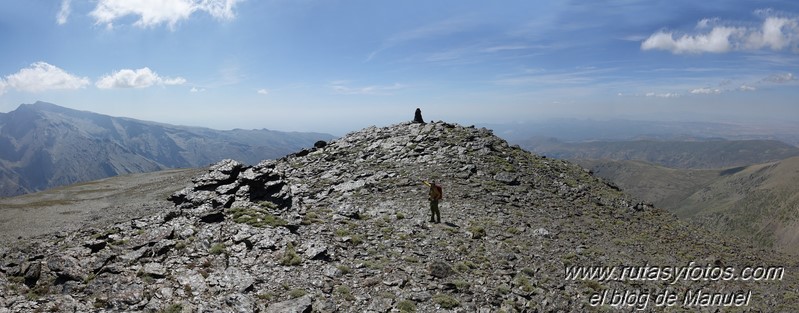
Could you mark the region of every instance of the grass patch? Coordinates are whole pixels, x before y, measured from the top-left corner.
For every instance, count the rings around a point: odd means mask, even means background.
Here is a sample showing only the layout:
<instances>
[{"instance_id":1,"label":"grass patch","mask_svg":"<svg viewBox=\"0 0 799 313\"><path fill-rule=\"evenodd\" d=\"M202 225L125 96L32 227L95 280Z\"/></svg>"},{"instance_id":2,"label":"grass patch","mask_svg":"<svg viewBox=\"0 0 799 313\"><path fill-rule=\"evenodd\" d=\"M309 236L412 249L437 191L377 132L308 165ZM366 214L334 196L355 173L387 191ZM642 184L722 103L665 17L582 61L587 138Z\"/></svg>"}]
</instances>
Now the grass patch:
<instances>
[{"instance_id":1,"label":"grass patch","mask_svg":"<svg viewBox=\"0 0 799 313\"><path fill-rule=\"evenodd\" d=\"M334 231L334 235L337 237L344 237L349 235L350 233L350 231L348 229L344 228L339 228Z\"/></svg>"},{"instance_id":2,"label":"grass patch","mask_svg":"<svg viewBox=\"0 0 799 313\"><path fill-rule=\"evenodd\" d=\"M286 266L296 266L302 264L302 258L297 254L293 244L292 243L288 243L285 249L283 256L280 261L280 264Z\"/></svg>"},{"instance_id":3,"label":"grass patch","mask_svg":"<svg viewBox=\"0 0 799 313\"><path fill-rule=\"evenodd\" d=\"M584 282L582 283L587 287L597 292L606 289L606 287L605 287L598 282L596 281L591 280L582 281Z\"/></svg>"},{"instance_id":4,"label":"grass patch","mask_svg":"<svg viewBox=\"0 0 799 313\"><path fill-rule=\"evenodd\" d=\"M467 261L458 262L454 265L454 269L459 272L461 273L465 273L472 269L476 268L478 266L472 262L467 260Z\"/></svg>"},{"instance_id":5,"label":"grass patch","mask_svg":"<svg viewBox=\"0 0 799 313\"><path fill-rule=\"evenodd\" d=\"M292 298L292 299L301 297L307 294L307 291L303 289L293 289L288 293L290 298Z\"/></svg>"},{"instance_id":6,"label":"grass patch","mask_svg":"<svg viewBox=\"0 0 799 313\"><path fill-rule=\"evenodd\" d=\"M182 250L186 248L187 247L187 243L185 241L181 240L176 243L175 248L177 250Z\"/></svg>"},{"instance_id":7,"label":"grass patch","mask_svg":"<svg viewBox=\"0 0 799 313\"><path fill-rule=\"evenodd\" d=\"M467 281L458 279L460 280L456 280L452 283L454 284L458 291L463 292L468 290L471 286Z\"/></svg>"},{"instance_id":8,"label":"grass patch","mask_svg":"<svg viewBox=\"0 0 799 313\"><path fill-rule=\"evenodd\" d=\"M183 308L182 304L176 303L177 304L172 304L159 311L161 313L178 313L182 312Z\"/></svg>"},{"instance_id":9,"label":"grass patch","mask_svg":"<svg viewBox=\"0 0 799 313\"><path fill-rule=\"evenodd\" d=\"M501 286L497 287L497 293L501 295L505 295L510 293L511 292L511 288L507 285L499 285Z\"/></svg>"},{"instance_id":10,"label":"grass patch","mask_svg":"<svg viewBox=\"0 0 799 313\"><path fill-rule=\"evenodd\" d=\"M519 287L525 292L531 292L535 289L534 288L531 284L529 278L525 275L517 275L515 280L514 281L514 285L518 286Z\"/></svg>"},{"instance_id":11,"label":"grass patch","mask_svg":"<svg viewBox=\"0 0 799 313\"><path fill-rule=\"evenodd\" d=\"M224 244L220 243L216 243L212 245L209 250L209 253L216 255L220 255L221 254L226 253L226 248Z\"/></svg>"},{"instance_id":12,"label":"grass patch","mask_svg":"<svg viewBox=\"0 0 799 313\"><path fill-rule=\"evenodd\" d=\"M271 301L276 298L276 295L270 292L266 292L264 293L260 293L255 296L260 300Z\"/></svg>"},{"instance_id":13,"label":"grass patch","mask_svg":"<svg viewBox=\"0 0 799 313\"><path fill-rule=\"evenodd\" d=\"M409 263L417 263L419 262L419 258L411 255L412 256L407 256L403 258L403 260Z\"/></svg>"},{"instance_id":14,"label":"grass patch","mask_svg":"<svg viewBox=\"0 0 799 313\"><path fill-rule=\"evenodd\" d=\"M228 213L236 223L240 223L247 224L251 226L260 228L284 226L289 225L286 221L275 216L267 211L263 206L260 208L232 208L228 210ZM271 203L270 201L265 203Z\"/></svg>"},{"instance_id":15,"label":"grass patch","mask_svg":"<svg viewBox=\"0 0 799 313\"><path fill-rule=\"evenodd\" d=\"M348 266L340 264L335 267L343 274L341 275L345 275L351 272L351 268Z\"/></svg>"},{"instance_id":16,"label":"grass patch","mask_svg":"<svg viewBox=\"0 0 799 313\"><path fill-rule=\"evenodd\" d=\"M343 285L339 285L341 286L336 287L335 292L337 295L348 301L352 301L356 300L354 296L352 294L351 289L347 286Z\"/></svg>"},{"instance_id":17,"label":"grass patch","mask_svg":"<svg viewBox=\"0 0 799 313\"><path fill-rule=\"evenodd\" d=\"M472 239L480 239L486 236L486 232L484 228L484 227L477 225L472 225L467 228L467 229L472 235Z\"/></svg>"},{"instance_id":18,"label":"grass patch","mask_svg":"<svg viewBox=\"0 0 799 313\"><path fill-rule=\"evenodd\" d=\"M410 300L402 300L397 303L397 308L400 312L405 313L409 313L416 312L416 303Z\"/></svg>"},{"instance_id":19,"label":"grass patch","mask_svg":"<svg viewBox=\"0 0 799 313\"><path fill-rule=\"evenodd\" d=\"M433 295L432 300L443 308L448 309L452 309L459 306L460 304L458 300L451 296L444 294L438 294L434 296Z\"/></svg>"}]
</instances>

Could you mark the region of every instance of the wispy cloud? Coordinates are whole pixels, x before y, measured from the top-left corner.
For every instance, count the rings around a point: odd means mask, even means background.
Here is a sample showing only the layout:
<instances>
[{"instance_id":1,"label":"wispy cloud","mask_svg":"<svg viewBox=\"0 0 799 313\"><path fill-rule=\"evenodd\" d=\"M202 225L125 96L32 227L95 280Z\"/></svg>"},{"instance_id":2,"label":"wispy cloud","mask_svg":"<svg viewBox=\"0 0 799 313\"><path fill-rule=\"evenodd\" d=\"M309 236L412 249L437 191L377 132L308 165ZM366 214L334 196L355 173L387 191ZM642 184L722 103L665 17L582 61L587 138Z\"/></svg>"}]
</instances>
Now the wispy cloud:
<instances>
[{"instance_id":1,"label":"wispy cloud","mask_svg":"<svg viewBox=\"0 0 799 313\"><path fill-rule=\"evenodd\" d=\"M590 67L578 67L573 70L556 70L556 71L541 69L528 69L520 74L507 75L502 78L494 80L494 83L502 85L520 86L521 85L576 85L593 83L602 80L602 76L617 69L611 68L599 68L588 66Z\"/></svg>"},{"instance_id":2,"label":"wispy cloud","mask_svg":"<svg viewBox=\"0 0 799 313\"><path fill-rule=\"evenodd\" d=\"M268 90L264 88L257 90L257 93L263 95L268 95L270 93L269 90Z\"/></svg>"},{"instance_id":3,"label":"wispy cloud","mask_svg":"<svg viewBox=\"0 0 799 313\"><path fill-rule=\"evenodd\" d=\"M123 69L101 78L94 84L100 89L123 88L144 88L152 86L156 84L165 85L181 85L187 81L181 77L172 78L160 76L147 67L143 68L134 70L130 69Z\"/></svg>"},{"instance_id":4,"label":"wispy cloud","mask_svg":"<svg viewBox=\"0 0 799 313\"><path fill-rule=\"evenodd\" d=\"M240 0L99 0L95 8L89 15L95 19L96 23L105 25L113 29L113 22L128 16L139 16L134 25L142 28L153 27L163 24L167 24L173 30L178 22L187 19L195 12L202 11L219 20L232 20L235 16L234 8Z\"/></svg>"},{"instance_id":5,"label":"wispy cloud","mask_svg":"<svg viewBox=\"0 0 799 313\"><path fill-rule=\"evenodd\" d=\"M329 84L330 88L332 88L335 93L345 95L392 95L396 91L406 88L404 84L395 83L391 85L386 85L354 86L346 86L350 83L347 81L334 81Z\"/></svg>"},{"instance_id":6,"label":"wispy cloud","mask_svg":"<svg viewBox=\"0 0 799 313\"><path fill-rule=\"evenodd\" d=\"M456 19L451 19L427 25L410 30L398 33L391 36L384 40L379 48L371 52L365 61L368 62L375 58L378 54L388 49L402 45L410 42L431 39L451 35L460 32L469 27L469 24L462 20Z\"/></svg>"},{"instance_id":7,"label":"wispy cloud","mask_svg":"<svg viewBox=\"0 0 799 313\"><path fill-rule=\"evenodd\" d=\"M647 97L667 98L678 98L682 96L681 94L677 93L668 92L664 93L649 92L644 95Z\"/></svg>"},{"instance_id":8,"label":"wispy cloud","mask_svg":"<svg viewBox=\"0 0 799 313\"><path fill-rule=\"evenodd\" d=\"M28 67L20 70L17 73L6 76L4 81L0 80L0 92L11 88L26 92L37 92L51 90L66 90L83 88L91 83L88 78L76 76L45 62L35 62Z\"/></svg>"},{"instance_id":9,"label":"wispy cloud","mask_svg":"<svg viewBox=\"0 0 799 313\"><path fill-rule=\"evenodd\" d=\"M207 90L204 88L192 87L190 90L190 92L194 93L203 92Z\"/></svg>"},{"instance_id":10,"label":"wispy cloud","mask_svg":"<svg viewBox=\"0 0 799 313\"><path fill-rule=\"evenodd\" d=\"M71 12L71 0L62 0L61 7L56 17L56 20L59 25L67 24L68 18Z\"/></svg>"},{"instance_id":11,"label":"wispy cloud","mask_svg":"<svg viewBox=\"0 0 799 313\"><path fill-rule=\"evenodd\" d=\"M754 51L764 49L769 49L775 51L790 49L794 52L799 52L799 18L783 16L767 10L760 10L755 12L763 17L763 21L759 25L751 26L734 26L746 23L737 21L727 22L717 18L700 20L696 26L697 34L678 34L672 31L661 30L651 35L641 43L641 50L665 50L675 54L692 53L696 54L705 53L723 53L733 51Z\"/></svg>"},{"instance_id":12,"label":"wispy cloud","mask_svg":"<svg viewBox=\"0 0 799 313\"><path fill-rule=\"evenodd\" d=\"M796 77L791 73L776 73L771 75L770 75L762 80L763 82L778 83L784 83L796 80Z\"/></svg>"},{"instance_id":13,"label":"wispy cloud","mask_svg":"<svg viewBox=\"0 0 799 313\"><path fill-rule=\"evenodd\" d=\"M756 91L757 89L756 87L744 84L739 87L738 90L743 91Z\"/></svg>"},{"instance_id":14,"label":"wispy cloud","mask_svg":"<svg viewBox=\"0 0 799 313\"><path fill-rule=\"evenodd\" d=\"M697 89L693 89L689 92L692 94L721 94L721 89L717 88L695 88Z\"/></svg>"}]
</instances>

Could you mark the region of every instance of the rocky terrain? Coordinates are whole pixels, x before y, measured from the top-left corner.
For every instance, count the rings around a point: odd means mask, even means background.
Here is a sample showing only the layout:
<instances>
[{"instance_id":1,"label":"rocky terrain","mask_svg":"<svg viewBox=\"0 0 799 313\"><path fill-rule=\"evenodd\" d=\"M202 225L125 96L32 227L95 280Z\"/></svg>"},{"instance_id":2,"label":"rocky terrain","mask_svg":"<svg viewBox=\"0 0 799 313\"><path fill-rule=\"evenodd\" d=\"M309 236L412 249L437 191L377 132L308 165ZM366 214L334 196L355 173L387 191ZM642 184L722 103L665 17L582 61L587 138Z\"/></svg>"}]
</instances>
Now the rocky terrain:
<instances>
[{"instance_id":1,"label":"rocky terrain","mask_svg":"<svg viewBox=\"0 0 799 313\"><path fill-rule=\"evenodd\" d=\"M193 183L169 197L176 205L145 217L121 221L107 227L91 227L48 235L0 248L0 312L111 312L119 311L174 312L564 312L651 311L715 311L797 312L799 295L796 261L730 237L723 237L681 221L668 212L634 200L572 163L540 157L513 146L484 129L437 122L428 124L406 123L381 128L371 127L277 160L267 160L251 167L232 160L223 160L193 179ZM784 273L779 280L761 281L723 280L567 280L564 273L567 266L690 266L709 267L784 266ZM680 295L701 290L714 293L752 293L744 307L684 306L682 301L670 308L656 307L654 294L667 291ZM443 187L442 224L428 223L427 188L420 181L436 179ZM619 292L653 295L632 306L600 304L591 299Z\"/></svg>"},{"instance_id":2,"label":"rocky terrain","mask_svg":"<svg viewBox=\"0 0 799 313\"><path fill-rule=\"evenodd\" d=\"M225 158L233 158L249 164L254 164L264 159L277 158L311 145L318 140L330 140L332 135L313 133L293 133L268 130L245 130L239 129L223 131L197 127L178 126L103 115L95 113L75 110L43 102L24 104L14 111L0 114L0 197L18 195L76 183L94 180L123 174L149 172L177 168L204 167Z\"/></svg>"}]
</instances>

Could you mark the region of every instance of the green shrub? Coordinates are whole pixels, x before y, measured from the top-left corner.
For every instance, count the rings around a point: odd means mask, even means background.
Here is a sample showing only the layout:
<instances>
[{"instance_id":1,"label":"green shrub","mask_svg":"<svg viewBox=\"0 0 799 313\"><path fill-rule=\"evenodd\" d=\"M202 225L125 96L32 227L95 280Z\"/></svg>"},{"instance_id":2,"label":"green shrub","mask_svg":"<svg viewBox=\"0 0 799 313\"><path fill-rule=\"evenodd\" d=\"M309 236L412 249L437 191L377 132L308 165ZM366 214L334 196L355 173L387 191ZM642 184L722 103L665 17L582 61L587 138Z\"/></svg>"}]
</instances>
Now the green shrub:
<instances>
[{"instance_id":1,"label":"green shrub","mask_svg":"<svg viewBox=\"0 0 799 313\"><path fill-rule=\"evenodd\" d=\"M209 250L209 253L217 255L221 254L226 252L226 247L221 243L214 243Z\"/></svg>"},{"instance_id":2,"label":"green shrub","mask_svg":"<svg viewBox=\"0 0 799 313\"><path fill-rule=\"evenodd\" d=\"M344 285L339 285L341 286L336 287L335 292L337 294L343 298L344 299L350 301L354 301L355 297L352 295L351 290L350 288Z\"/></svg>"},{"instance_id":3,"label":"green shrub","mask_svg":"<svg viewBox=\"0 0 799 313\"><path fill-rule=\"evenodd\" d=\"M486 233L484 228L481 226L475 225L471 225L467 230L472 233L472 238L475 239L479 239L485 237Z\"/></svg>"},{"instance_id":4,"label":"green shrub","mask_svg":"<svg viewBox=\"0 0 799 313\"><path fill-rule=\"evenodd\" d=\"M336 266L339 271L344 275L345 275L351 272L351 268L349 266L343 265L342 266L341 264Z\"/></svg>"},{"instance_id":5,"label":"green shrub","mask_svg":"<svg viewBox=\"0 0 799 313\"><path fill-rule=\"evenodd\" d=\"M451 309L459 306L460 304L458 300L451 296L444 294L438 294L434 296L433 295L432 300L443 308L447 309Z\"/></svg>"},{"instance_id":6,"label":"green shrub","mask_svg":"<svg viewBox=\"0 0 799 313\"><path fill-rule=\"evenodd\" d=\"M280 264L286 266L296 266L302 264L302 258L297 254L295 249L292 243L288 243L286 247L282 258Z\"/></svg>"},{"instance_id":7,"label":"green shrub","mask_svg":"<svg viewBox=\"0 0 799 313\"><path fill-rule=\"evenodd\" d=\"M273 215L263 208L230 208L227 213L233 218L234 222L241 223L260 228L284 226L289 225L286 221Z\"/></svg>"},{"instance_id":8,"label":"green shrub","mask_svg":"<svg viewBox=\"0 0 799 313\"><path fill-rule=\"evenodd\" d=\"M301 297L307 294L307 292L303 289L294 289L290 291L289 290L289 295L292 299Z\"/></svg>"},{"instance_id":9,"label":"green shrub","mask_svg":"<svg viewBox=\"0 0 799 313\"><path fill-rule=\"evenodd\" d=\"M176 303L177 304L172 304L166 307L159 312L161 313L178 313L182 312L183 308L182 304Z\"/></svg>"},{"instance_id":10,"label":"green shrub","mask_svg":"<svg viewBox=\"0 0 799 313\"><path fill-rule=\"evenodd\" d=\"M416 311L416 306L415 302L408 300L402 300L398 302L397 307L398 310L403 313L411 313Z\"/></svg>"}]
</instances>

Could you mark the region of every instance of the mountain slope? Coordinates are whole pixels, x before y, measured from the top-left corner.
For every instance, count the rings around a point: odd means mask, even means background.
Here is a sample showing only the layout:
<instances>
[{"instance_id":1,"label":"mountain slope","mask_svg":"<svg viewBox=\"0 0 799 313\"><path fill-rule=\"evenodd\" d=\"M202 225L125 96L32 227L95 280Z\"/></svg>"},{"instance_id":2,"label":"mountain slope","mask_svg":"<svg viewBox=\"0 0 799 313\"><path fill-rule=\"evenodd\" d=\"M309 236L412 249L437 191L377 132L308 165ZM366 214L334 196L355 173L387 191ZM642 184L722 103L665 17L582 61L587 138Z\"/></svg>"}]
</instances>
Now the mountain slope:
<instances>
[{"instance_id":1,"label":"mountain slope","mask_svg":"<svg viewBox=\"0 0 799 313\"><path fill-rule=\"evenodd\" d=\"M202 128L178 126L114 117L60 107L49 103L39 102L32 104L23 104L17 110L0 115L0 196L7 196L47 189L52 187L128 173L147 172L170 168L180 168L204 166L225 158L235 158L252 164L262 159L279 157L304 147L311 147L316 140L329 140L333 136L314 133L288 133L265 130L242 130L220 131Z\"/></svg>"},{"instance_id":2,"label":"mountain slope","mask_svg":"<svg viewBox=\"0 0 799 313\"><path fill-rule=\"evenodd\" d=\"M685 306L682 297L696 298L695 292L732 293L749 298L745 311L796 312L797 275L788 269L778 280L764 281L666 279L597 280L565 279L566 266L687 266L692 269L730 268L736 274L748 266L782 266L795 270L797 261L688 225L667 212L631 202L630 198L599 181L574 163L539 157L512 146L485 130L438 122L424 125L407 123L380 128L373 127L349 134L321 148L249 167L231 160L220 161L171 198L177 207L139 219L123 221L104 229L86 228L72 233L49 235L0 250L0 304L12 311L57 310L91 311L382 312L536 312L602 312L615 309L609 303L594 306L591 299L618 292L640 294L643 301L619 308L627 311L638 308L656 311L655 293L669 291L680 296L678 307ZM436 179L443 187L442 224L428 224L427 191L421 179ZM692 306L683 309L693 311L702 307Z\"/></svg>"},{"instance_id":3,"label":"mountain slope","mask_svg":"<svg viewBox=\"0 0 799 313\"><path fill-rule=\"evenodd\" d=\"M677 204L698 190L722 176L721 170L705 169L675 169L641 161L591 160L585 160L581 159L574 162L592 171L596 177L600 177L619 186L624 191L642 200L653 204L658 207L670 209L676 208Z\"/></svg>"},{"instance_id":4,"label":"mountain slope","mask_svg":"<svg viewBox=\"0 0 799 313\"><path fill-rule=\"evenodd\" d=\"M662 141L644 140L622 141L603 141L572 143L566 143L551 138L547 139L531 139L520 145L533 152L551 157L564 159L631 160L643 161L673 168L710 169L740 166L776 161L795 156L799 156L799 148L774 140L712 140L690 141Z\"/></svg>"},{"instance_id":5,"label":"mountain slope","mask_svg":"<svg viewBox=\"0 0 799 313\"><path fill-rule=\"evenodd\" d=\"M799 255L799 183L799 156L781 161L751 166L716 180L676 204L675 213L698 222L705 226L752 239L765 246L773 246L777 249Z\"/></svg>"},{"instance_id":6,"label":"mountain slope","mask_svg":"<svg viewBox=\"0 0 799 313\"><path fill-rule=\"evenodd\" d=\"M799 254L799 224L796 220L799 215L799 169L799 156L779 161L743 167L709 170L674 169L637 161L577 160L580 165L590 169L598 176L617 184L621 189L638 198L669 210L681 217L706 227L732 235L754 240L757 244L793 254Z\"/></svg>"}]
</instances>

